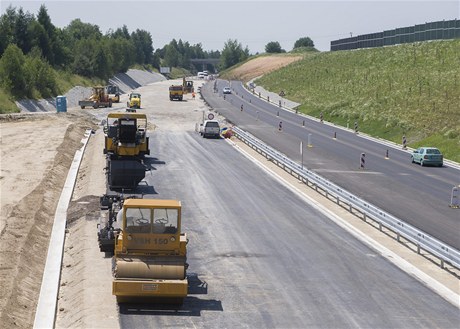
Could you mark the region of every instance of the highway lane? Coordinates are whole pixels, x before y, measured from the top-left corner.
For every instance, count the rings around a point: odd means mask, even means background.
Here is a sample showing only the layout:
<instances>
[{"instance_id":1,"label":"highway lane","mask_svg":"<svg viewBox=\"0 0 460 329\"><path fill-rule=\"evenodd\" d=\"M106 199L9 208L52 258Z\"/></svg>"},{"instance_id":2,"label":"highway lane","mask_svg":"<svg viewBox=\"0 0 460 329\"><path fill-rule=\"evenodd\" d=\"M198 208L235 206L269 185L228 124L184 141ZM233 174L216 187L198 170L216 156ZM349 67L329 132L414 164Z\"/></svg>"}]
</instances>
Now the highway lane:
<instances>
[{"instance_id":1,"label":"highway lane","mask_svg":"<svg viewBox=\"0 0 460 329\"><path fill-rule=\"evenodd\" d=\"M419 282L389 263L367 246L354 238L238 152L224 140L206 139L191 131L166 131L160 127L150 138L154 158L151 162L153 169L145 178L152 188L146 197L180 199L183 206L183 229L189 237L188 253L190 293L181 309L141 304L121 304L120 309L120 323L122 328L305 328L309 327L322 328L414 328L431 327L454 328L460 321L458 310Z\"/></svg>"},{"instance_id":2,"label":"highway lane","mask_svg":"<svg viewBox=\"0 0 460 329\"><path fill-rule=\"evenodd\" d=\"M207 84L203 89L204 96L210 104L231 121L285 154L299 163L301 162L300 141L306 146L308 142L308 134L311 134L312 148L304 147L304 165L326 178L431 235L460 250L460 210L449 208L452 187L460 183L460 171L449 167L423 167L411 163L410 154L406 151L395 149L333 126L304 118L269 104L246 91L239 82L232 81L231 85L234 91L231 95L221 95L221 88L229 83L218 79L217 83L219 93L212 93L213 83ZM366 154L365 170L359 170L361 152ZM282 120L282 132L278 132L278 124ZM389 159L385 159L387 149L389 152ZM243 103L243 112L239 109ZM333 139L335 132L337 138Z\"/></svg>"}]
</instances>

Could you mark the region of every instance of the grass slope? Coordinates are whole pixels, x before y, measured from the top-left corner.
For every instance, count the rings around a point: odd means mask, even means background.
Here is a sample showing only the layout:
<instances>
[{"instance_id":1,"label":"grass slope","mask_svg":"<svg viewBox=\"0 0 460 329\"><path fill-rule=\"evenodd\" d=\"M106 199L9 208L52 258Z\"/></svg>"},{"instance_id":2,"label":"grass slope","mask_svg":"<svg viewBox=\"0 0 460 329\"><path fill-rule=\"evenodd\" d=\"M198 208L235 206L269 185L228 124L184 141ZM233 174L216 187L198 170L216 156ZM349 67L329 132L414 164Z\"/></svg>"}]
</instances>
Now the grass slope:
<instances>
[{"instance_id":1,"label":"grass slope","mask_svg":"<svg viewBox=\"0 0 460 329\"><path fill-rule=\"evenodd\" d=\"M426 42L379 48L321 53L310 53L301 60L286 67L263 76L256 83L274 92L284 90L288 98L302 104L299 109L303 113L318 117L323 113L325 120L346 126L348 121L351 128L356 120L359 125L359 130L374 136L401 143L402 135L406 134L408 144L413 147L427 145L439 147L446 157L455 161L460 161L460 40Z\"/></svg>"}]
</instances>

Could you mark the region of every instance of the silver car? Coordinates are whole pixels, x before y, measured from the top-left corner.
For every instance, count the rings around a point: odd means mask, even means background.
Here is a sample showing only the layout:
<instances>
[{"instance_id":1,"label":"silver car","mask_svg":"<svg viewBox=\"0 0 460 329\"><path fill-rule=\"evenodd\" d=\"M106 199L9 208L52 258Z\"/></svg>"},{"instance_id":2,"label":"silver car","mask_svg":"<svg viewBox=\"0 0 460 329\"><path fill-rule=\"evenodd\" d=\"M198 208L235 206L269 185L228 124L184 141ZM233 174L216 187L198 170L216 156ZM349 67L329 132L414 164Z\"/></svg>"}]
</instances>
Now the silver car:
<instances>
[{"instance_id":1,"label":"silver car","mask_svg":"<svg viewBox=\"0 0 460 329\"><path fill-rule=\"evenodd\" d=\"M443 166L443 156L439 149L432 147L421 147L416 150L414 150L411 156L412 163L418 163L422 166L429 165Z\"/></svg>"}]
</instances>

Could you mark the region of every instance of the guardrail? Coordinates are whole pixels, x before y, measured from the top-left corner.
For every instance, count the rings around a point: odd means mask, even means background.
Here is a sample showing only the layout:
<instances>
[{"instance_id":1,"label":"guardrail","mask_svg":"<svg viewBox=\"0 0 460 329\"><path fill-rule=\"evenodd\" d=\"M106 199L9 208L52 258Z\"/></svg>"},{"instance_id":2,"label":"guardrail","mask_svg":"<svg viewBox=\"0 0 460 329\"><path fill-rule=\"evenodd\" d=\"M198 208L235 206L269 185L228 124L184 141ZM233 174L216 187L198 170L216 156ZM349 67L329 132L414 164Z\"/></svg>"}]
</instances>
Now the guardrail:
<instances>
[{"instance_id":1,"label":"guardrail","mask_svg":"<svg viewBox=\"0 0 460 329\"><path fill-rule=\"evenodd\" d=\"M250 134L235 126L233 130L236 136L253 149L282 168L286 171L317 191L321 189L325 194L328 199L334 199L337 204L341 206L346 205L349 211L357 210L363 215L365 222L368 218L379 224L380 231L384 227L396 233L398 242L401 237L414 244L417 248L417 254L422 249L439 258L441 262L440 267L444 268L445 262L450 264L460 270L460 252L454 248L440 241L426 233L408 224L392 215L338 186L317 174L303 167L283 154L272 148Z\"/></svg>"},{"instance_id":2,"label":"guardrail","mask_svg":"<svg viewBox=\"0 0 460 329\"><path fill-rule=\"evenodd\" d=\"M243 84L243 86L247 92L255 96L259 94L259 98L280 109L289 112L294 113L301 117L303 122L306 121L302 119L306 119L318 122L320 122L320 119L300 112L294 107L290 107L286 105L286 98L276 96L276 98L271 99L267 96L264 96L262 93L255 93L249 86L250 81L248 84ZM378 137L374 137L365 133L361 132L359 137L364 138L400 151L403 151L409 154L411 154L415 149L408 147L404 150L400 147L403 145L397 143L382 139ZM331 122L324 120L322 124L328 125L336 129L345 130L343 131L353 132L353 130L343 126L337 125ZM448 166L455 169L460 170L460 163L444 158L444 165ZM279 106L279 102L280 98L282 101L282 106ZM265 91L264 93L269 93L269 91ZM275 99L275 101L271 100Z\"/></svg>"}]
</instances>

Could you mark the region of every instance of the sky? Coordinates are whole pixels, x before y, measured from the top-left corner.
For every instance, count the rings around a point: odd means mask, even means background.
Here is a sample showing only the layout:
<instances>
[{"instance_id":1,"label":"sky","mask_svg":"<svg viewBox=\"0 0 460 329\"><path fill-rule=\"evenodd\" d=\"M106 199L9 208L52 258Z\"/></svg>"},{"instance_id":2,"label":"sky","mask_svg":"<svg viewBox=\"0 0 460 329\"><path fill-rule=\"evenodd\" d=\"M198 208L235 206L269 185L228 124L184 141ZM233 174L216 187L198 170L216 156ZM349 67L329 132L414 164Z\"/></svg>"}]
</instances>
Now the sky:
<instances>
[{"instance_id":1,"label":"sky","mask_svg":"<svg viewBox=\"0 0 460 329\"><path fill-rule=\"evenodd\" d=\"M408 0L404 1L372 0L359 1L341 0L312 1L308 0L286 1L264 1L260 0L248 1L239 0L227 1L220 0L196 1L192 0L172 1L145 0L141 1L93 0L69 0L49 1L43 0L21 1L10 1L0 0L0 13L3 14L9 5L36 15L41 4L45 4L53 24L61 28L66 26L74 19L78 18L84 22L98 25L102 33L127 25L129 32L141 29L151 32L154 48L161 48L173 39L187 41L192 45L201 43L204 50L222 50L229 39L236 40L244 47L248 47L251 54L264 52L265 44L276 40L286 52L292 50L295 41L303 37L310 37L319 51L330 51L330 41L342 38L387 30L435 21L460 19L460 0L453 1L435 0Z\"/></svg>"}]
</instances>

